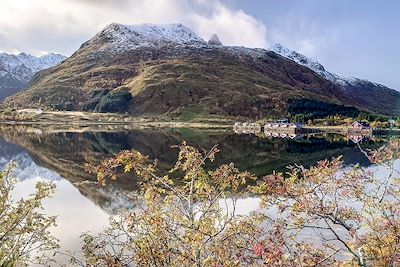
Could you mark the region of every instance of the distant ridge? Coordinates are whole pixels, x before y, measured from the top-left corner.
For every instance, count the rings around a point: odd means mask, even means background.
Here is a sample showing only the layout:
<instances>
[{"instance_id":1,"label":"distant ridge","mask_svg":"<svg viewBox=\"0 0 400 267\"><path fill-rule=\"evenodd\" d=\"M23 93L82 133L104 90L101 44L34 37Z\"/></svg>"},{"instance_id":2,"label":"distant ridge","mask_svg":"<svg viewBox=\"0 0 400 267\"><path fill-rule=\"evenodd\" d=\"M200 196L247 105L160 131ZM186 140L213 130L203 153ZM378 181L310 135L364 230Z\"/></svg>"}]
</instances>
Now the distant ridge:
<instances>
[{"instance_id":1,"label":"distant ridge","mask_svg":"<svg viewBox=\"0 0 400 267\"><path fill-rule=\"evenodd\" d=\"M399 92L393 89L387 87L381 84L358 78L332 73L327 70L317 61L285 47L280 44L273 44L270 50L299 64L309 68L324 78L344 88L348 98L354 98L358 103L362 107L373 111L383 113L387 115L398 114L400 107Z\"/></svg>"},{"instance_id":2,"label":"distant ridge","mask_svg":"<svg viewBox=\"0 0 400 267\"><path fill-rule=\"evenodd\" d=\"M17 55L4 53L0 53L0 102L6 97L14 94L26 87L31 78L39 71L56 65L67 58L63 55L51 53L38 57L33 56L25 53L21 53Z\"/></svg>"}]
</instances>

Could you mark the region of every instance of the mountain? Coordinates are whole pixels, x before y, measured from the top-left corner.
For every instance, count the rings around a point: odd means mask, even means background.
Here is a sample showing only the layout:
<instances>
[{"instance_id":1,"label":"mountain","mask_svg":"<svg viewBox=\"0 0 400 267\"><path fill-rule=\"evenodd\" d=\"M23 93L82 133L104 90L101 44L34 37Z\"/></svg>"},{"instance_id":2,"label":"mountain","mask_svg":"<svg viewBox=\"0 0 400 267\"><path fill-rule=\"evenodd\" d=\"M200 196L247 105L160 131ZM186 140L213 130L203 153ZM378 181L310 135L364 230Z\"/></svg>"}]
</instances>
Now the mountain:
<instances>
[{"instance_id":1,"label":"mountain","mask_svg":"<svg viewBox=\"0 0 400 267\"><path fill-rule=\"evenodd\" d=\"M363 103L366 96L356 91L357 95L348 93L349 89L327 79L308 67L268 50L209 44L188 28L181 24L173 24L163 25L145 24L129 26L113 23L106 27L85 43L70 57L57 66L41 71L33 77L27 89L16 95L6 99L5 106L18 108L37 107L61 110L80 110L102 112L121 112L138 115L144 114L184 116L188 117L212 114L258 118L264 116L282 117L289 113L309 113L320 116L336 114L356 115L362 109L386 114L387 109L379 98L375 99L377 109L371 109ZM390 112L398 114L400 110L396 108ZM396 93L393 99L400 99L400 94Z\"/></svg>"},{"instance_id":2,"label":"mountain","mask_svg":"<svg viewBox=\"0 0 400 267\"><path fill-rule=\"evenodd\" d=\"M400 102L399 92L380 84L363 79L341 75L327 71L319 62L287 48L279 44L273 44L270 50L312 70L324 78L344 88L344 91L348 98L352 98L357 102L359 106L372 111L388 115L393 114L398 114Z\"/></svg>"},{"instance_id":3,"label":"mountain","mask_svg":"<svg viewBox=\"0 0 400 267\"><path fill-rule=\"evenodd\" d=\"M67 57L57 54L51 53L44 55L40 57L37 57L23 53L17 55L2 53L0 53L0 102L6 97L12 95L26 87L29 81L33 76L38 71L57 65Z\"/></svg>"}]
</instances>

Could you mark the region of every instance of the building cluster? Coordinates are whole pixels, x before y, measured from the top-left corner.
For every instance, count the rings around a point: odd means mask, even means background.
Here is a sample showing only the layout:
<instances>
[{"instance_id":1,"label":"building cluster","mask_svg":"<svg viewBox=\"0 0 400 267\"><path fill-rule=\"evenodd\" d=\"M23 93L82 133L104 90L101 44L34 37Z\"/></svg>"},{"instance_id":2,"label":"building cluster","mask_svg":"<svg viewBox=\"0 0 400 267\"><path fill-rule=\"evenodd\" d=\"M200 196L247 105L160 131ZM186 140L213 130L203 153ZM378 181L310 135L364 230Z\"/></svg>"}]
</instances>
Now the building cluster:
<instances>
[{"instance_id":1,"label":"building cluster","mask_svg":"<svg viewBox=\"0 0 400 267\"><path fill-rule=\"evenodd\" d=\"M296 135L300 133L300 129L302 129L302 125L293 123L283 122L267 123L263 126L258 123L250 122L244 122L242 123L238 122L234 124L234 132L240 134L259 134L263 132L268 136L272 136L276 137L280 136L285 137Z\"/></svg>"},{"instance_id":2,"label":"building cluster","mask_svg":"<svg viewBox=\"0 0 400 267\"><path fill-rule=\"evenodd\" d=\"M363 136L372 134L372 129L368 123L356 121L347 127L338 127L334 129L330 129L318 128L303 127L303 124L290 123L286 120L281 119L274 122L268 122L263 125L259 123L253 122L239 122L235 123L233 128L235 133L240 134L259 134L264 133L268 137L293 138L293 139L304 134L318 133L323 132L329 131L340 130L340 133L347 134L353 136Z\"/></svg>"},{"instance_id":3,"label":"building cluster","mask_svg":"<svg viewBox=\"0 0 400 267\"><path fill-rule=\"evenodd\" d=\"M263 126L257 123L250 122L238 123L235 123L233 128L235 133L240 134L260 134L264 133L265 137L283 138L287 138L294 139L301 136L297 130L301 127L300 126L292 123L268 123Z\"/></svg>"},{"instance_id":4,"label":"building cluster","mask_svg":"<svg viewBox=\"0 0 400 267\"><path fill-rule=\"evenodd\" d=\"M294 134L280 133L276 132L272 132L264 131L264 135L267 137L282 138L286 138L295 139L301 137L302 137L302 135Z\"/></svg>"},{"instance_id":5,"label":"building cluster","mask_svg":"<svg viewBox=\"0 0 400 267\"><path fill-rule=\"evenodd\" d=\"M302 125L300 124L291 123L283 122L277 122L275 123L266 123L264 126L264 132L276 132L293 133L298 133L301 128L302 130Z\"/></svg>"},{"instance_id":6,"label":"building cluster","mask_svg":"<svg viewBox=\"0 0 400 267\"><path fill-rule=\"evenodd\" d=\"M262 129L261 125L257 123L251 122L244 122L242 123L238 122L236 123L235 123L233 128L235 133L240 134L256 134L261 133Z\"/></svg>"}]
</instances>

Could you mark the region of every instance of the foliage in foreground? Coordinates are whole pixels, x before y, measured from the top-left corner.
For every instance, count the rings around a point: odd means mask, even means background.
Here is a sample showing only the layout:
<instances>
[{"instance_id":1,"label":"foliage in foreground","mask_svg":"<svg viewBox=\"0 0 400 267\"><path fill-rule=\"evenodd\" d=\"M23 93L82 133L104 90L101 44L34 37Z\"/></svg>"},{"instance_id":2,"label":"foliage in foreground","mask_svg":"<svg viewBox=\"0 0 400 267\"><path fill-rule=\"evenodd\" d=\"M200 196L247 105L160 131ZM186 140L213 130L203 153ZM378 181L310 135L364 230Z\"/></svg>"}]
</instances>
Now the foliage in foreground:
<instances>
[{"instance_id":1,"label":"foliage in foreground","mask_svg":"<svg viewBox=\"0 0 400 267\"><path fill-rule=\"evenodd\" d=\"M82 234L82 253L71 256L69 265L92 266L319 266L400 266L400 180L393 166L394 160L400 158L400 140L392 140L388 145L367 154L371 161L387 167L389 171L386 177L378 176L359 167L344 168L340 158L322 161L310 168L299 166L290 167L287 173L275 173L257 179L248 172L241 172L232 164L223 165L209 172L205 168L207 161L213 161L218 151L216 147L203 153L184 143L178 147L180 151L174 168L164 175L158 168L157 161L153 162L137 151L125 151L113 158L104 161L98 166L88 166L89 170L97 174L99 183L106 186L108 178L117 179L117 173L121 170L135 173L141 180L140 206L113 219L108 229L98 235ZM15 201L11 198L15 183L7 171L0 174L0 266L21 265L30 261L32 252L38 249L43 252L57 247L55 239L51 237L48 230L54 223L54 217L48 217L40 213L42 200L50 195L54 189L51 184L38 183L36 194L25 200ZM238 210L241 202L249 198L257 202L259 207L244 213ZM57 260L50 258L51 263Z\"/></svg>"},{"instance_id":2,"label":"foliage in foreground","mask_svg":"<svg viewBox=\"0 0 400 267\"><path fill-rule=\"evenodd\" d=\"M83 235L83 261L72 258L72 263L85 266L263 266L400 266L400 180L394 174L393 159L399 158L400 142L392 141L389 145L367 155L372 162L386 165L390 171L386 178L377 177L358 166L344 169L340 158L319 162L316 166L309 168L298 166L291 167L287 174L277 173L258 179L256 185L248 186L256 178L247 172L240 172L233 164L223 165L211 172L204 169L207 160L212 161L218 151L215 147L205 154L194 148L182 143L175 167L167 174L159 175L156 162L149 163L149 159L136 151L124 151L114 158L106 160L99 166L89 166L90 170L97 173L99 182L105 186L107 178L116 179L116 172L122 168L126 172L133 172L142 179L142 197L143 205L114 219L107 230L96 236L88 234ZM238 202L245 197L251 197L259 201L260 207L247 214L240 214L237 210ZM180 178L171 180L171 174Z\"/></svg>"},{"instance_id":3,"label":"foliage in foreground","mask_svg":"<svg viewBox=\"0 0 400 267\"><path fill-rule=\"evenodd\" d=\"M53 194L54 188L52 184L40 182L36 184L36 192L27 198L16 201L12 196L17 181L11 177L13 167L11 164L6 171L0 173L0 266L21 266L31 262L35 258L38 262L41 253L58 248L57 240L50 235L49 228L55 225L55 217L46 216L42 212L42 201ZM39 257L33 257L34 252Z\"/></svg>"}]
</instances>

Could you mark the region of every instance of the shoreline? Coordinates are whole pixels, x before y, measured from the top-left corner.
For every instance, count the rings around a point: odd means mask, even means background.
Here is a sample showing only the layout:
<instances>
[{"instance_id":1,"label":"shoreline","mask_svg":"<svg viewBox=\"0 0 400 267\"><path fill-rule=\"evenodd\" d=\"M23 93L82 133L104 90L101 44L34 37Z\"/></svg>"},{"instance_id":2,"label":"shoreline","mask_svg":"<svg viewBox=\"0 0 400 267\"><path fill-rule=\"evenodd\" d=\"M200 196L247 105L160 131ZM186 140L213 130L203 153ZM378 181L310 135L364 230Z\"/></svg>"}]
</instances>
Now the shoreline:
<instances>
[{"instance_id":1,"label":"shoreline","mask_svg":"<svg viewBox=\"0 0 400 267\"><path fill-rule=\"evenodd\" d=\"M27 127L41 131L89 131L97 131L104 130L109 131L143 129L189 128L193 129L219 131L234 131L235 118L217 116L203 117L188 121L179 120L179 117L150 115L146 116L136 116L112 113L95 113L75 111L46 111L31 109L11 111L0 110L0 127L9 127L18 126L22 128ZM317 134L332 133L346 135L350 134L346 126L330 126L316 125L312 126L304 125L300 130L304 131L304 134L311 133ZM400 135L400 128L395 128L381 129L376 128L366 131L352 131L352 134L367 135Z\"/></svg>"},{"instance_id":2,"label":"shoreline","mask_svg":"<svg viewBox=\"0 0 400 267\"><path fill-rule=\"evenodd\" d=\"M180 122L176 121L172 122L160 121L145 121L125 122L121 121L117 122L86 122L76 121L62 122L55 120L49 120L45 121L0 121L0 130L3 129L17 128L26 132L36 133L40 133L44 132L48 133L63 132L107 132L118 131L141 130L149 130L184 129L190 129L211 132L230 132L234 133L234 129L233 124L229 124L198 122ZM400 129L373 129L369 133L363 132L358 132L346 133L345 127L341 126L332 126L328 127L324 126L307 126L303 128L303 130L313 130L302 135L325 134L354 135L367 136L396 136L400 135ZM263 134L264 132L260 130L259 134Z\"/></svg>"}]
</instances>

